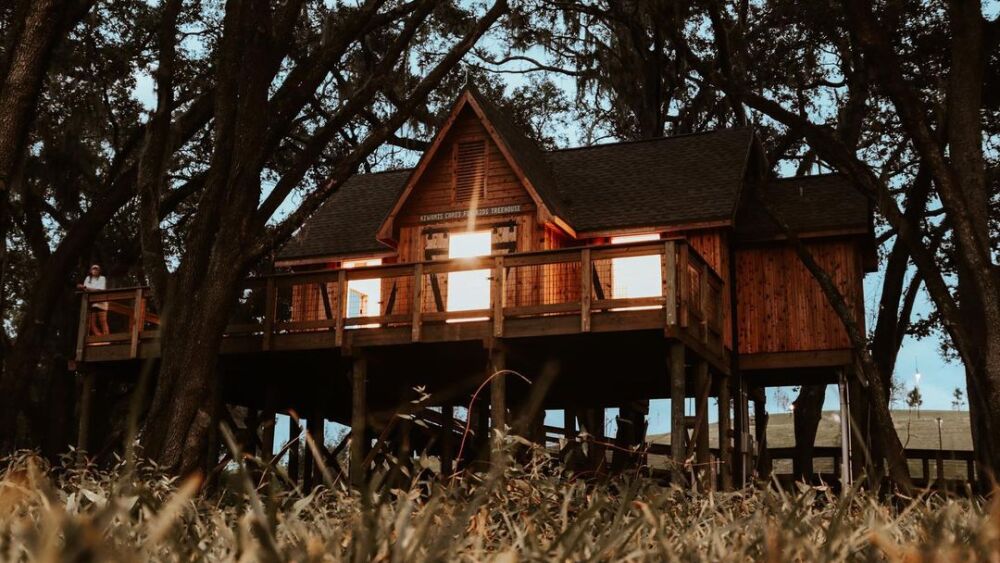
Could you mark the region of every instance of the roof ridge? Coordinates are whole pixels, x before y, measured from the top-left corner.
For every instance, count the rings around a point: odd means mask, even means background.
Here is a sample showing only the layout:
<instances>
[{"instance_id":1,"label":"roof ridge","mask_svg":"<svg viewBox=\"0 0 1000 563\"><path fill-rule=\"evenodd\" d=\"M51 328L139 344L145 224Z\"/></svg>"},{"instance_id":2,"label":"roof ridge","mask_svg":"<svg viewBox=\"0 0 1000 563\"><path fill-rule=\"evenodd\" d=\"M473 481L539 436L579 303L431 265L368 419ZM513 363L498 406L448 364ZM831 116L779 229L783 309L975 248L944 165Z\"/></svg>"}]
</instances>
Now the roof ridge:
<instances>
[{"instance_id":1,"label":"roof ridge","mask_svg":"<svg viewBox=\"0 0 1000 563\"><path fill-rule=\"evenodd\" d=\"M615 146L624 145L666 141L670 140L728 132L743 131L752 131L754 128L747 126L729 127L707 131L702 131L645 139L637 139L617 141L590 145L584 145L573 147L558 148L550 150L542 151L546 154L593 149L597 149Z\"/></svg>"}]
</instances>

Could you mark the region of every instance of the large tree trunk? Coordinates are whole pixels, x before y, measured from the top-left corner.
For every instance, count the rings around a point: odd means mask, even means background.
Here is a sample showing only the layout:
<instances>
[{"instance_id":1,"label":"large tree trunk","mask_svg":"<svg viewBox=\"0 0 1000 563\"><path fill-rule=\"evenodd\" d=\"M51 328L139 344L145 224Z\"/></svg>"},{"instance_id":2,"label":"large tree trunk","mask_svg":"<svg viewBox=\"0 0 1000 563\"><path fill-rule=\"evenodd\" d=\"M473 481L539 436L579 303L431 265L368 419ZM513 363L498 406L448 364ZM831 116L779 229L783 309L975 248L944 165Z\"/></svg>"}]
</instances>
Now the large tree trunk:
<instances>
[{"instance_id":1,"label":"large tree trunk","mask_svg":"<svg viewBox=\"0 0 1000 563\"><path fill-rule=\"evenodd\" d=\"M155 460L169 473L188 474L204 467L207 441L210 431L217 422L216 400L219 393L218 351L235 297L237 278L233 277L205 278L199 286L179 285L174 287L161 324L161 362L155 391L142 432L143 455Z\"/></svg>"},{"instance_id":2,"label":"large tree trunk","mask_svg":"<svg viewBox=\"0 0 1000 563\"><path fill-rule=\"evenodd\" d=\"M793 460L793 473L795 478L808 482L812 480L814 473L813 452L820 422L822 418L823 406L825 401L826 387L825 383L815 385L803 385L800 389L798 397L794 402L793 420L795 443L795 456Z\"/></svg>"}]
</instances>

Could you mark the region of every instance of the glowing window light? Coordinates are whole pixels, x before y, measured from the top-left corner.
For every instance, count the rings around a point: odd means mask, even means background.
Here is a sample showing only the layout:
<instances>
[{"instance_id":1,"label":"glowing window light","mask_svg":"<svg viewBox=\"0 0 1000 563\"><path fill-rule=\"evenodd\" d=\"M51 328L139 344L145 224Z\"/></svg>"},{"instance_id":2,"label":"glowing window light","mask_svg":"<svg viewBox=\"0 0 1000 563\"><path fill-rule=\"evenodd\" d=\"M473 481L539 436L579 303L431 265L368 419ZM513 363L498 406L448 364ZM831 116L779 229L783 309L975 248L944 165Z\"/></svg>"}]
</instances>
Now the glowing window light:
<instances>
[{"instance_id":1,"label":"glowing window light","mask_svg":"<svg viewBox=\"0 0 1000 563\"><path fill-rule=\"evenodd\" d=\"M380 278L348 281L347 318L371 317L380 315L381 301L381 289L382 281ZM381 259L344 261L342 267L348 269L369 266L377 266L383 264ZM357 325L346 328L378 328L380 324L373 324Z\"/></svg>"},{"instance_id":2,"label":"glowing window light","mask_svg":"<svg viewBox=\"0 0 1000 563\"><path fill-rule=\"evenodd\" d=\"M661 260L659 253L654 255L612 258L612 298L619 299L653 297L658 297L662 295ZM624 244L660 240L660 234L643 234L612 237L611 244ZM635 310L660 308L658 306L620 308L615 310Z\"/></svg>"},{"instance_id":3,"label":"glowing window light","mask_svg":"<svg viewBox=\"0 0 1000 563\"><path fill-rule=\"evenodd\" d=\"M448 286L446 310L450 312L488 309L490 305L490 269L481 269L448 273ZM492 231L477 231L462 233L451 233L449 237L449 258L453 259L486 256L491 254ZM447 322L485 320L489 317L467 319L454 319Z\"/></svg>"}]
</instances>

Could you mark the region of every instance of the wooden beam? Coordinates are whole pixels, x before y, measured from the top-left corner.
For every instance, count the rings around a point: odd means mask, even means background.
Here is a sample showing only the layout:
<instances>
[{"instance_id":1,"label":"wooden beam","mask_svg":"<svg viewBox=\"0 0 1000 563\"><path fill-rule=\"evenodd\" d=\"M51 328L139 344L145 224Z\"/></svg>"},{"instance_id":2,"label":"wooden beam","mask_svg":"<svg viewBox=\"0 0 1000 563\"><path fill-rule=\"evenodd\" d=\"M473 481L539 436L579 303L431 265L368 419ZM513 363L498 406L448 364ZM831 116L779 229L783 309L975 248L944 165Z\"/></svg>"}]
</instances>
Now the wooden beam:
<instances>
[{"instance_id":1,"label":"wooden beam","mask_svg":"<svg viewBox=\"0 0 1000 563\"><path fill-rule=\"evenodd\" d=\"M507 417L506 376L498 373L506 369L506 352L501 348L493 348L490 353L490 365L487 376L492 378L490 382L490 402L491 424L491 458L494 464L502 463L503 455L503 441L500 434L506 433Z\"/></svg>"},{"instance_id":2,"label":"wooden beam","mask_svg":"<svg viewBox=\"0 0 1000 563\"><path fill-rule=\"evenodd\" d=\"M698 469L699 480L702 490L709 490L714 488L711 478L709 443L709 423L708 408L711 380L707 361L699 360L695 366L695 396L696 440L695 459Z\"/></svg>"},{"instance_id":3,"label":"wooden beam","mask_svg":"<svg viewBox=\"0 0 1000 563\"><path fill-rule=\"evenodd\" d=\"M784 369L798 369L816 367L838 367L851 364L854 360L851 351L847 349L836 350L742 354L740 355L739 364L741 371L750 371Z\"/></svg>"},{"instance_id":4,"label":"wooden beam","mask_svg":"<svg viewBox=\"0 0 1000 563\"><path fill-rule=\"evenodd\" d=\"M504 311L506 292L506 270L504 266L504 257L501 255L494 258L495 262L492 277L491 284L492 306L493 336L499 338L504 336Z\"/></svg>"},{"instance_id":5,"label":"wooden beam","mask_svg":"<svg viewBox=\"0 0 1000 563\"><path fill-rule=\"evenodd\" d=\"M293 482L298 483L300 478L300 453L302 449L302 443L298 439L301 429L300 425L293 416L289 416L289 423L287 437L289 443L296 441L291 446L288 452L289 457L288 460L287 471Z\"/></svg>"},{"instance_id":6,"label":"wooden beam","mask_svg":"<svg viewBox=\"0 0 1000 563\"><path fill-rule=\"evenodd\" d=\"M80 317L78 323L77 342L75 360L81 363L84 359L84 355L89 327L89 320L90 310L88 293L84 292L81 295Z\"/></svg>"},{"instance_id":7,"label":"wooden beam","mask_svg":"<svg viewBox=\"0 0 1000 563\"><path fill-rule=\"evenodd\" d=\"M317 447L316 451L320 452L318 457L314 452L313 448L309 448L308 453L313 459L312 467L313 469L312 482L314 486L323 484L324 480L323 475L323 468L325 461L322 457L325 447L325 419L319 406L313 409L313 415L310 419L310 432L313 440Z\"/></svg>"},{"instance_id":8,"label":"wooden beam","mask_svg":"<svg viewBox=\"0 0 1000 563\"><path fill-rule=\"evenodd\" d=\"M337 283L338 293L338 303L336 313L335 338L335 346L342 347L344 343L345 322L347 315L347 309L348 295L346 271L342 269L338 273Z\"/></svg>"},{"instance_id":9,"label":"wooden beam","mask_svg":"<svg viewBox=\"0 0 1000 563\"><path fill-rule=\"evenodd\" d=\"M411 325L411 341L415 342L419 342L421 338L421 319L422 309L423 267L423 263L418 263L414 266L413 279L413 287L411 307L412 314Z\"/></svg>"},{"instance_id":10,"label":"wooden beam","mask_svg":"<svg viewBox=\"0 0 1000 563\"><path fill-rule=\"evenodd\" d=\"M139 339L142 328L144 322L143 317L145 302L143 298L143 289L138 287L135 291L130 329L130 357L134 359L138 356Z\"/></svg>"},{"instance_id":11,"label":"wooden beam","mask_svg":"<svg viewBox=\"0 0 1000 563\"><path fill-rule=\"evenodd\" d=\"M89 446L89 439L92 416L93 397L95 384L95 375L92 370L84 371L80 389L79 406L79 417L77 441L76 447L80 451L86 451Z\"/></svg>"},{"instance_id":12,"label":"wooden beam","mask_svg":"<svg viewBox=\"0 0 1000 563\"><path fill-rule=\"evenodd\" d=\"M581 287L580 292L581 332L589 332L591 328L591 303L593 284L591 253L590 248L583 248L581 252L580 265L581 265L580 274Z\"/></svg>"},{"instance_id":13,"label":"wooden beam","mask_svg":"<svg viewBox=\"0 0 1000 563\"><path fill-rule=\"evenodd\" d=\"M265 293L265 314L263 324L263 331L262 348L265 352L271 349L273 340L276 309L276 295L275 278L270 276L266 278Z\"/></svg>"},{"instance_id":14,"label":"wooden beam","mask_svg":"<svg viewBox=\"0 0 1000 563\"><path fill-rule=\"evenodd\" d=\"M678 342L670 342L668 350L668 372L670 381L671 417L671 457L674 464L673 471L674 483L680 485L683 481L683 468L685 461L685 452L687 431L684 424L684 403L686 394L685 381L684 346Z\"/></svg>"},{"instance_id":15,"label":"wooden beam","mask_svg":"<svg viewBox=\"0 0 1000 563\"><path fill-rule=\"evenodd\" d=\"M718 380L718 404L719 414L718 419L720 478L720 485L723 491L733 490L733 450L732 445L733 439L731 409L731 377L722 374Z\"/></svg>"},{"instance_id":16,"label":"wooden beam","mask_svg":"<svg viewBox=\"0 0 1000 563\"><path fill-rule=\"evenodd\" d=\"M664 308L665 312L665 325L669 327L677 324L677 270L676 241L671 240L664 243L664 252L661 258L661 272L662 294L665 300Z\"/></svg>"},{"instance_id":17,"label":"wooden beam","mask_svg":"<svg viewBox=\"0 0 1000 563\"><path fill-rule=\"evenodd\" d=\"M368 455L367 428L367 359L363 354L354 358L352 372L352 402L351 419L352 435L350 455L350 475L352 485L360 489L365 486L367 479L367 465L364 461Z\"/></svg>"},{"instance_id":18,"label":"wooden beam","mask_svg":"<svg viewBox=\"0 0 1000 563\"><path fill-rule=\"evenodd\" d=\"M455 442L454 413L454 407L450 405L442 406L440 449L441 447L440 464L441 466L440 473L443 478L449 477L454 471Z\"/></svg>"}]
</instances>

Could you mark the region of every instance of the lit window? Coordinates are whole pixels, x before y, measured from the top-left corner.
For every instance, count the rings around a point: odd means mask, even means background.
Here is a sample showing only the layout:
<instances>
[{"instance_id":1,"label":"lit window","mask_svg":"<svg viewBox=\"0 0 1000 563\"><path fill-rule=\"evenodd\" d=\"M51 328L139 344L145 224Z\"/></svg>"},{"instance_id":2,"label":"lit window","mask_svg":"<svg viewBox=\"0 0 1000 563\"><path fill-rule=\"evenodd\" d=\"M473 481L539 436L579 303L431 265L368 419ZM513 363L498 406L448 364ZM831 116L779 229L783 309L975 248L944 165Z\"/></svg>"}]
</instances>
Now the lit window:
<instances>
[{"instance_id":1,"label":"lit window","mask_svg":"<svg viewBox=\"0 0 1000 563\"><path fill-rule=\"evenodd\" d=\"M659 254L645 256L623 257L612 259L612 296L616 299L654 297L662 296L661 258ZM660 240L659 234L646 234L615 237L611 239L612 244L623 244Z\"/></svg>"},{"instance_id":2,"label":"lit window","mask_svg":"<svg viewBox=\"0 0 1000 563\"><path fill-rule=\"evenodd\" d=\"M489 309L490 305L490 269L481 269L448 273L447 311L463 311ZM449 237L449 259L485 256L491 255L491 231L479 231L463 233L451 233Z\"/></svg>"},{"instance_id":3,"label":"lit window","mask_svg":"<svg viewBox=\"0 0 1000 563\"><path fill-rule=\"evenodd\" d=\"M382 279L376 278L375 279L349 280L347 288L348 292L347 299L347 318L371 317L380 315ZM343 261L343 268L348 269L369 266L377 266L382 264L382 259ZM369 325L359 325L355 328L368 328L379 327L378 323Z\"/></svg>"}]
</instances>

